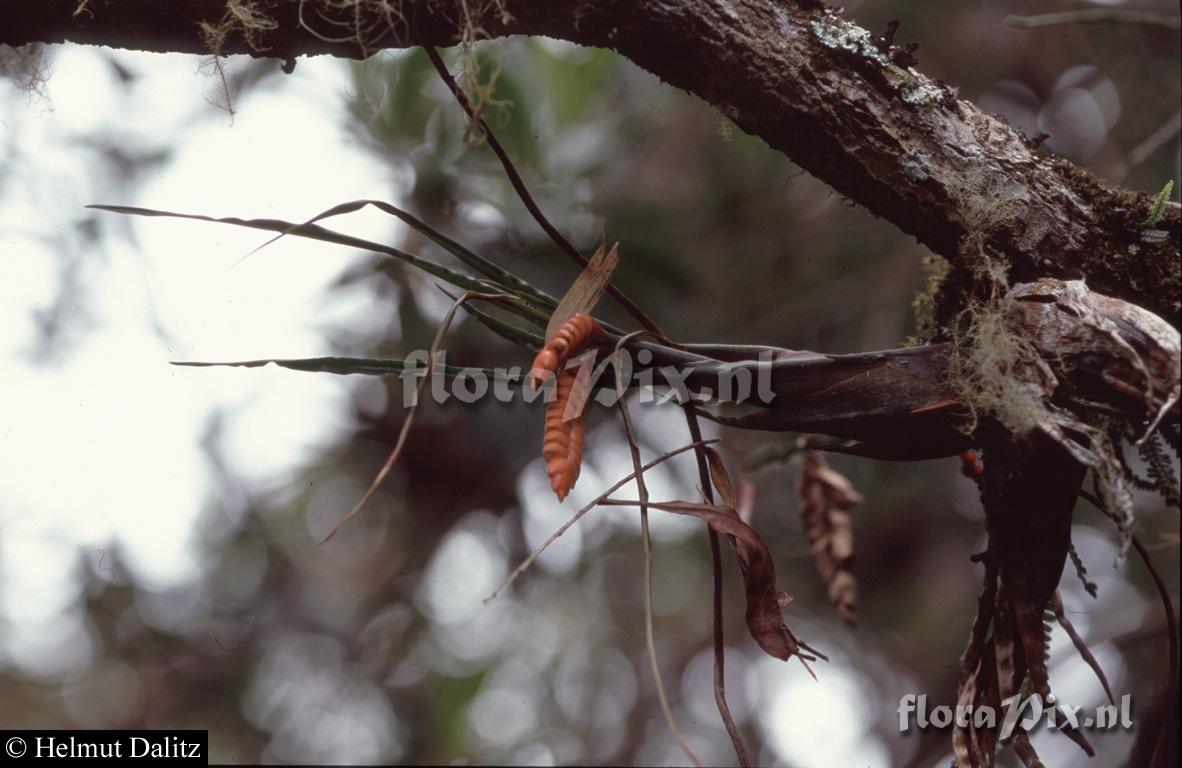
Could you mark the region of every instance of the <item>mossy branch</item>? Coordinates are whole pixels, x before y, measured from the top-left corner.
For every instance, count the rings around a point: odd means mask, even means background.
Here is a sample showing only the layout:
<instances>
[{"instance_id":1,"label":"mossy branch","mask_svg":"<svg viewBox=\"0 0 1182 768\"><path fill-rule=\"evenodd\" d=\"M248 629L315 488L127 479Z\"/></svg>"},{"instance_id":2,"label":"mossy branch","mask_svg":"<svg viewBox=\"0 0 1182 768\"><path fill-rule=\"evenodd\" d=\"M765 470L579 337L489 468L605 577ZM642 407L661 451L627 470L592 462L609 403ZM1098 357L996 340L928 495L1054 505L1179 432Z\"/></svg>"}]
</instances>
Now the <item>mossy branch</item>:
<instances>
[{"instance_id":1,"label":"mossy branch","mask_svg":"<svg viewBox=\"0 0 1182 768\"><path fill-rule=\"evenodd\" d=\"M1023 136L916 70L898 47L865 45L869 34L818 2L785 3L778 0L704 0L690 4L665 0L587 3L583 0L405 0L397 4L379 0L116 0L79 8L78 0L0 0L0 43L72 42L159 51L210 53L210 29L215 30L218 53L289 58L320 53L361 59L383 48L453 45L467 40L519 34L547 36L615 50L670 83L701 96L742 129L762 138L843 195L912 234L956 267L976 254L960 247L970 232L962 213L973 206L974 196L1012 190L1019 209L991 229L984 245L1008 264L1016 283L1042 277L1085 278L1091 288L1149 309L1177 326L1182 286L1179 244L1182 222L1178 209L1167 205L1155 227L1165 236L1145 239L1142 225L1154 202L1150 196L1107 187L1087 171L1036 148ZM941 300L955 303L964 297L942 291Z\"/></svg>"}]
</instances>

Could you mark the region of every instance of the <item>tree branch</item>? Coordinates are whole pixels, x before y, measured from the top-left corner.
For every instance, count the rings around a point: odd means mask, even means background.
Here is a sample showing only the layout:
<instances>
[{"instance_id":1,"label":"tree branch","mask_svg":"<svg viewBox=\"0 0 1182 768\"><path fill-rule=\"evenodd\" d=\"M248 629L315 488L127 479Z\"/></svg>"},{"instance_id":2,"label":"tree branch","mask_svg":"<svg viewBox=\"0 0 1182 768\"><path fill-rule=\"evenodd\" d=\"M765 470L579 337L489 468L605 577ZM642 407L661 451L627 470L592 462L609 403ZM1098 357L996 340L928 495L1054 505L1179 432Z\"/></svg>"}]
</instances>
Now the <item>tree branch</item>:
<instances>
[{"instance_id":1,"label":"tree branch","mask_svg":"<svg viewBox=\"0 0 1182 768\"><path fill-rule=\"evenodd\" d=\"M1022 28L1038 28L1076 24L1107 23L1153 26L1169 30L1179 30L1182 26L1182 20L1176 15L1169 15L1150 10L1140 9L1106 8L1082 8L1071 10L1026 16L1022 15L1008 15L1004 21L1011 26Z\"/></svg>"},{"instance_id":2,"label":"tree branch","mask_svg":"<svg viewBox=\"0 0 1182 768\"><path fill-rule=\"evenodd\" d=\"M1016 282L1041 276L1085 277L1090 287L1150 309L1176 325L1180 308L1180 212L1172 206L1156 226L1166 237L1145 237L1142 224L1152 203L1147 196L1105 186L1090 173L1034 147L1024 136L908 66L905 51L889 46L817 3L779 0L600 0L405 0L395 5L358 0L176 0L0 0L0 43L71 42L147 50L288 57L312 53L361 58L382 48L455 44L463 36L543 35L615 50L670 83L693 92L844 195L890 221L954 263L970 268L986 249L1007 259Z\"/></svg>"}]
</instances>

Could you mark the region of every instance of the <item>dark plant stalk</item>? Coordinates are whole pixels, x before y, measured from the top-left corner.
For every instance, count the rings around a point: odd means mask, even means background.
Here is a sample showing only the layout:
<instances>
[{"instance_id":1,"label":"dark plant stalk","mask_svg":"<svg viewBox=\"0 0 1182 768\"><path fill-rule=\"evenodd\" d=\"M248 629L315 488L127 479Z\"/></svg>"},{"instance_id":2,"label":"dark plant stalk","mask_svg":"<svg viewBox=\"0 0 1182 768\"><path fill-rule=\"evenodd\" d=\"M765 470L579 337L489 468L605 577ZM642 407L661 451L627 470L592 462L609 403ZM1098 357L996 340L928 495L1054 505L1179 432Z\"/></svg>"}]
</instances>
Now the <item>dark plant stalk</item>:
<instances>
[{"instance_id":1,"label":"dark plant stalk","mask_svg":"<svg viewBox=\"0 0 1182 768\"><path fill-rule=\"evenodd\" d=\"M741 766L747 768L751 765L750 758L744 740L733 718L726 700L725 683L725 648L724 635L721 552L718 534L713 528L707 526L711 551L713 583L713 640L714 662L714 692L716 704ZM702 490L708 504L714 504L714 498L707 458L704 450L698 418L692 404L686 403L684 408L687 424L695 450Z\"/></svg>"},{"instance_id":2,"label":"dark plant stalk","mask_svg":"<svg viewBox=\"0 0 1182 768\"><path fill-rule=\"evenodd\" d=\"M502 145L451 74L435 48L427 44L423 48L440 77L469 117L473 124L480 129L490 147L501 162L506 174L518 196L535 220L555 244L576 262L581 267L587 267L588 260L562 233L557 230L540 209L525 185L520 175ZM644 328L663 337L659 327L645 312L614 285L609 284L607 290Z\"/></svg>"},{"instance_id":3,"label":"dark plant stalk","mask_svg":"<svg viewBox=\"0 0 1182 768\"><path fill-rule=\"evenodd\" d=\"M1173 712L1177 705L1177 692L1179 668L1179 646L1177 618L1174 612L1168 589L1154 565L1148 550L1138 537L1134 535L1131 542L1147 568L1158 591L1167 618L1167 632L1169 640L1170 664L1169 680L1165 697L1165 707L1162 713L1162 718L1151 759L1151 765L1155 768L1164 765L1163 756L1166 752L1166 741Z\"/></svg>"}]
</instances>

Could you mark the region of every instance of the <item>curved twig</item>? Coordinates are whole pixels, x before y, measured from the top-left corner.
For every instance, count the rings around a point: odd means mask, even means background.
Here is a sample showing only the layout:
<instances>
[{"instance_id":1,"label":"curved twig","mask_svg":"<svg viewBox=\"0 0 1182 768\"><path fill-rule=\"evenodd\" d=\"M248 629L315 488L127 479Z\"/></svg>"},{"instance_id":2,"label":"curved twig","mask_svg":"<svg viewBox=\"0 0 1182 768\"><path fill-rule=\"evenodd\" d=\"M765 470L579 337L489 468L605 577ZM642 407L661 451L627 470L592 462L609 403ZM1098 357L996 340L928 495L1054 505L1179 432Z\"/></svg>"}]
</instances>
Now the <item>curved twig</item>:
<instances>
[{"instance_id":1,"label":"curved twig","mask_svg":"<svg viewBox=\"0 0 1182 768\"><path fill-rule=\"evenodd\" d=\"M637 476L636 472L632 472L622 478L573 515L537 548L488 596L482 601L486 604L497 597L499 593L509 586L557 539L593 508L599 505L613 493ZM692 443L661 455L643 466L640 471L646 471L674 457L692 449L696 449L711 443L718 442L717 438L699 443Z\"/></svg>"},{"instance_id":2,"label":"curved twig","mask_svg":"<svg viewBox=\"0 0 1182 768\"><path fill-rule=\"evenodd\" d=\"M1151 764L1156 767L1163 764L1160 759L1166 752L1166 741L1168 736L1171 711L1177 702L1179 666L1179 643L1177 617L1174 612L1172 600L1167 586L1154 565L1149 550L1135 533L1131 539L1133 546L1145 565L1157 590L1165 613L1169 648L1169 675L1165 699L1165 710L1162 714L1162 720L1155 743ZM1097 509L1104 513L1106 507L1098 497L1080 488L1079 495L1090 503Z\"/></svg>"},{"instance_id":3,"label":"curved twig","mask_svg":"<svg viewBox=\"0 0 1182 768\"><path fill-rule=\"evenodd\" d=\"M552 241L581 267L587 267L588 260L548 219L538 206L504 148L481 115L476 111L468 97L457 83L433 46L425 45L424 50L440 77L474 124L479 128L493 151L501 162L507 176L518 196L532 216ZM663 336L657 324L637 305L610 282L606 289L645 329Z\"/></svg>"},{"instance_id":4,"label":"curved twig","mask_svg":"<svg viewBox=\"0 0 1182 768\"><path fill-rule=\"evenodd\" d=\"M671 732L680 747L696 766L701 767L702 763L689 745L679 728L669 706L659 666L654 639L652 589L652 543L649 527L648 504L649 495L644 479L638 441L626 403L625 393L627 388L621 369L617 366L616 371L617 404L622 418L633 464L635 471L639 502L643 552L645 622L645 634L647 651L656 686L660 707ZM637 336L650 331L641 330L623 337L617 342L614 353L618 353L623 345Z\"/></svg>"},{"instance_id":5,"label":"curved twig","mask_svg":"<svg viewBox=\"0 0 1182 768\"><path fill-rule=\"evenodd\" d=\"M396 463L401 454L420 401L422 393L431 374L435 358L449 329L457 310L469 300L478 299L490 301L501 301L509 298L499 294L481 294L469 291L453 304L444 318L433 341L423 375L416 387L417 394L415 404L409 410L401 428L395 445L384 464L361 499L352 508L316 545L322 545L331 539L337 531L355 517L369 501Z\"/></svg>"}]
</instances>

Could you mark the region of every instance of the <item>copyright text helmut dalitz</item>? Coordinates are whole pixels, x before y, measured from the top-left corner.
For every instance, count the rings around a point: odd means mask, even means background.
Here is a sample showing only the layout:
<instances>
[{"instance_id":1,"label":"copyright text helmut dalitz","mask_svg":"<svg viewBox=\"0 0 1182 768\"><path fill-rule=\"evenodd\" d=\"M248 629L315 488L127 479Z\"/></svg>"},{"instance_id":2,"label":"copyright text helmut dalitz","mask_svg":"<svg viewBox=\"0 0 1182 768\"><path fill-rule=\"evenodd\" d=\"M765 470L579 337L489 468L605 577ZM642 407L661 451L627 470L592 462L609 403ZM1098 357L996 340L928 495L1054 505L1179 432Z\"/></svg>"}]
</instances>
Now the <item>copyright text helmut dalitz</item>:
<instances>
[{"instance_id":1,"label":"copyright text helmut dalitz","mask_svg":"<svg viewBox=\"0 0 1182 768\"><path fill-rule=\"evenodd\" d=\"M99 733L95 733L93 738L37 736L33 742L32 756L43 758L120 758L124 759L155 758L193 759L199 757L201 744L197 742L187 741L179 737L163 735L157 736L146 735L104 740Z\"/></svg>"}]
</instances>

